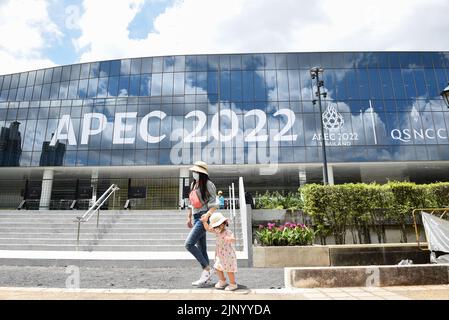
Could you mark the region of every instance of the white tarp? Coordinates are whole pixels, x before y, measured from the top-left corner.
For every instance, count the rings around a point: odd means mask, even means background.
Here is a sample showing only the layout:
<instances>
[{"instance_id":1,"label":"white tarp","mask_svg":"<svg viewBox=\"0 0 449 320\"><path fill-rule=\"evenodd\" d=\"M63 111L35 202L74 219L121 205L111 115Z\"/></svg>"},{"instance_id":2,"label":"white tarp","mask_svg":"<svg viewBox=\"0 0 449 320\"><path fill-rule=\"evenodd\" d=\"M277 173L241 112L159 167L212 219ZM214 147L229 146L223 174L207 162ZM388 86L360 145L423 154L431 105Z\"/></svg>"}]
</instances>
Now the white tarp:
<instances>
[{"instance_id":1,"label":"white tarp","mask_svg":"<svg viewBox=\"0 0 449 320\"><path fill-rule=\"evenodd\" d=\"M445 252L449 253L449 221L445 220L422 211L422 218L429 249L431 251L438 251Z\"/></svg>"}]
</instances>

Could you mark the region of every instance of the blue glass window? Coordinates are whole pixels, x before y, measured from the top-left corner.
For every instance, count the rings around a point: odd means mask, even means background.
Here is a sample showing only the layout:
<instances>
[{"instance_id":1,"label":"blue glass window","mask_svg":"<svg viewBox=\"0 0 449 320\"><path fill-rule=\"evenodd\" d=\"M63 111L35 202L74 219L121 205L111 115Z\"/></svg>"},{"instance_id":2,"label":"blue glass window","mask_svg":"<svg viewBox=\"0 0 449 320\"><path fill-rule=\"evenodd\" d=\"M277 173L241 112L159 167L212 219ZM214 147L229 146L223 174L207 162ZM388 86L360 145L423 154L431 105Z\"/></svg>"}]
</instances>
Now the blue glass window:
<instances>
[{"instance_id":1,"label":"blue glass window","mask_svg":"<svg viewBox=\"0 0 449 320\"><path fill-rule=\"evenodd\" d=\"M90 65L89 63L84 63L86 64L82 64L81 66L80 79L85 79L89 77L89 73Z\"/></svg>"},{"instance_id":2,"label":"blue glass window","mask_svg":"<svg viewBox=\"0 0 449 320\"><path fill-rule=\"evenodd\" d=\"M174 64L174 71L177 72L184 71L185 69L185 56L175 56L174 59L175 59Z\"/></svg>"},{"instance_id":3,"label":"blue glass window","mask_svg":"<svg viewBox=\"0 0 449 320\"><path fill-rule=\"evenodd\" d=\"M163 86L162 91L162 95L166 95L165 96L169 95L173 95L173 73L169 72L170 73L164 73L162 82Z\"/></svg>"},{"instance_id":4,"label":"blue glass window","mask_svg":"<svg viewBox=\"0 0 449 320\"><path fill-rule=\"evenodd\" d=\"M70 77L70 80L78 80L80 76L81 65L77 64L79 65L72 65ZM37 79L36 80L37 82Z\"/></svg>"},{"instance_id":5,"label":"blue glass window","mask_svg":"<svg viewBox=\"0 0 449 320\"><path fill-rule=\"evenodd\" d=\"M143 74L141 75L140 86L140 95L143 96L150 96L151 90L151 74Z\"/></svg>"},{"instance_id":6,"label":"blue glass window","mask_svg":"<svg viewBox=\"0 0 449 320\"><path fill-rule=\"evenodd\" d=\"M107 96L110 97L114 97L118 96L119 78L120 77L117 76L113 77L109 77L108 86L108 90Z\"/></svg>"},{"instance_id":7,"label":"blue glass window","mask_svg":"<svg viewBox=\"0 0 449 320\"><path fill-rule=\"evenodd\" d=\"M110 62L108 61L102 61L104 62L100 62L100 67L99 76L102 77L107 77L109 75L110 67Z\"/></svg>"},{"instance_id":8,"label":"blue glass window","mask_svg":"<svg viewBox=\"0 0 449 320\"><path fill-rule=\"evenodd\" d=\"M100 73L100 63L98 62L93 62L95 63L90 63L90 67L89 76L90 78L99 77Z\"/></svg>"},{"instance_id":9,"label":"blue glass window","mask_svg":"<svg viewBox=\"0 0 449 320\"><path fill-rule=\"evenodd\" d=\"M45 69L44 72L44 78L43 82L44 84L47 83L51 83L52 76L53 70L54 69Z\"/></svg>"},{"instance_id":10,"label":"blue glass window","mask_svg":"<svg viewBox=\"0 0 449 320\"><path fill-rule=\"evenodd\" d=\"M131 64L131 60L129 59L123 59L125 60L121 60L120 73L120 75L129 75L130 71Z\"/></svg>"},{"instance_id":11,"label":"blue glass window","mask_svg":"<svg viewBox=\"0 0 449 320\"><path fill-rule=\"evenodd\" d=\"M174 70L174 61L175 63L174 57L168 56L170 57L164 57L163 60L163 72L173 72Z\"/></svg>"},{"instance_id":12,"label":"blue glass window","mask_svg":"<svg viewBox=\"0 0 449 320\"><path fill-rule=\"evenodd\" d=\"M51 86L50 98L53 100L54 99L58 99L59 93L59 89L60 83L52 83Z\"/></svg>"},{"instance_id":13,"label":"blue glass window","mask_svg":"<svg viewBox=\"0 0 449 320\"><path fill-rule=\"evenodd\" d=\"M10 79L10 84L8 88L5 89L15 89L19 86L19 82L20 74L14 74ZM20 87L24 87L26 85L24 85Z\"/></svg>"},{"instance_id":14,"label":"blue glass window","mask_svg":"<svg viewBox=\"0 0 449 320\"><path fill-rule=\"evenodd\" d=\"M242 99L242 78L241 71L231 71L231 100L234 101L241 101Z\"/></svg>"},{"instance_id":15,"label":"blue glass window","mask_svg":"<svg viewBox=\"0 0 449 320\"><path fill-rule=\"evenodd\" d=\"M161 96L162 84L162 74L160 73L153 73L151 77L151 96ZM153 63L153 67L154 69L154 65Z\"/></svg>"},{"instance_id":16,"label":"blue glass window","mask_svg":"<svg viewBox=\"0 0 449 320\"><path fill-rule=\"evenodd\" d=\"M163 70L163 58L161 57L155 57L153 58L152 71L154 73L161 73Z\"/></svg>"},{"instance_id":17,"label":"blue glass window","mask_svg":"<svg viewBox=\"0 0 449 320\"><path fill-rule=\"evenodd\" d=\"M221 71L220 74L220 99L223 100L228 100L228 102L231 98L230 78L230 71Z\"/></svg>"},{"instance_id":18,"label":"blue glass window","mask_svg":"<svg viewBox=\"0 0 449 320\"><path fill-rule=\"evenodd\" d=\"M87 97L88 85L88 80L86 79L82 80L80 80L78 90L78 97L81 98L85 98Z\"/></svg>"},{"instance_id":19,"label":"blue glass window","mask_svg":"<svg viewBox=\"0 0 449 320\"><path fill-rule=\"evenodd\" d=\"M98 85L98 78L93 78L89 79L88 89L88 93L87 96L90 98L96 97L97 93Z\"/></svg>"},{"instance_id":20,"label":"blue glass window","mask_svg":"<svg viewBox=\"0 0 449 320\"><path fill-rule=\"evenodd\" d=\"M128 96L129 84L129 76L121 76L120 78L119 85L119 89L118 96Z\"/></svg>"},{"instance_id":21,"label":"blue glass window","mask_svg":"<svg viewBox=\"0 0 449 320\"><path fill-rule=\"evenodd\" d=\"M61 81L62 69L62 67L57 67L53 69L53 73L52 82L57 82Z\"/></svg>"},{"instance_id":22,"label":"blue glass window","mask_svg":"<svg viewBox=\"0 0 449 320\"><path fill-rule=\"evenodd\" d=\"M277 84L278 100L281 101L288 101L289 99L288 75L287 70L277 70L276 78L277 80Z\"/></svg>"},{"instance_id":23,"label":"blue glass window","mask_svg":"<svg viewBox=\"0 0 449 320\"><path fill-rule=\"evenodd\" d=\"M35 81L36 72L34 71L32 71L28 73L27 86L33 86L34 84L34 79Z\"/></svg>"},{"instance_id":24,"label":"blue glass window","mask_svg":"<svg viewBox=\"0 0 449 320\"><path fill-rule=\"evenodd\" d=\"M253 101L254 99L254 81L253 76L254 72L252 71L243 71L242 74L242 79L243 87L242 85L243 91L243 101Z\"/></svg>"},{"instance_id":25,"label":"blue glass window","mask_svg":"<svg viewBox=\"0 0 449 320\"><path fill-rule=\"evenodd\" d=\"M19 87L24 87L26 86L27 78L27 73L25 72L20 74ZM10 87L13 88L13 85Z\"/></svg>"},{"instance_id":26,"label":"blue glass window","mask_svg":"<svg viewBox=\"0 0 449 320\"><path fill-rule=\"evenodd\" d=\"M62 69L61 81L66 81L70 80L70 78L71 66L64 66Z\"/></svg>"},{"instance_id":27,"label":"blue glass window","mask_svg":"<svg viewBox=\"0 0 449 320\"><path fill-rule=\"evenodd\" d=\"M131 60L131 74L140 74L141 72L141 66L142 62L141 58L135 58Z\"/></svg>"},{"instance_id":28,"label":"blue glass window","mask_svg":"<svg viewBox=\"0 0 449 320\"><path fill-rule=\"evenodd\" d=\"M184 93L184 83L185 81L183 72L179 72L174 74L174 95L183 95Z\"/></svg>"},{"instance_id":29,"label":"blue glass window","mask_svg":"<svg viewBox=\"0 0 449 320\"><path fill-rule=\"evenodd\" d=\"M129 94L129 96L139 96L140 82L140 75L134 75L130 77Z\"/></svg>"},{"instance_id":30,"label":"blue glass window","mask_svg":"<svg viewBox=\"0 0 449 320\"><path fill-rule=\"evenodd\" d=\"M32 98L32 100L39 100L41 95L42 86L41 85L37 85L35 86L34 87Z\"/></svg>"}]
</instances>

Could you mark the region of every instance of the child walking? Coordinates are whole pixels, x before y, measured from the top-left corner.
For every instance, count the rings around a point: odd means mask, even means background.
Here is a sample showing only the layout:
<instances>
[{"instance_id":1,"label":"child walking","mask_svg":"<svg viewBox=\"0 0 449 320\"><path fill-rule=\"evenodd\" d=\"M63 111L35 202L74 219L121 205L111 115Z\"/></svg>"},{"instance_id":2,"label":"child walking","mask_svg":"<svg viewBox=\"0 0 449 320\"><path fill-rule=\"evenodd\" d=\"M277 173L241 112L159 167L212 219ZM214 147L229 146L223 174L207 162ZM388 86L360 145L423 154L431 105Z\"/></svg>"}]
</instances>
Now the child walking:
<instances>
[{"instance_id":1,"label":"child walking","mask_svg":"<svg viewBox=\"0 0 449 320\"><path fill-rule=\"evenodd\" d=\"M228 219L219 212L214 212L210 217L210 225L208 224L206 215L202 218L201 218L204 228L208 231L216 234L216 238L215 261L214 268L219 279L215 286L216 289L223 289L226 291L235 291L238 287L235 280L235 272L237 272L237 260L234 247L236 240L232 232L228 227ZM230 284L227 285L225 276L225 272L227 273Z\"/></svg>"}]
</instances>

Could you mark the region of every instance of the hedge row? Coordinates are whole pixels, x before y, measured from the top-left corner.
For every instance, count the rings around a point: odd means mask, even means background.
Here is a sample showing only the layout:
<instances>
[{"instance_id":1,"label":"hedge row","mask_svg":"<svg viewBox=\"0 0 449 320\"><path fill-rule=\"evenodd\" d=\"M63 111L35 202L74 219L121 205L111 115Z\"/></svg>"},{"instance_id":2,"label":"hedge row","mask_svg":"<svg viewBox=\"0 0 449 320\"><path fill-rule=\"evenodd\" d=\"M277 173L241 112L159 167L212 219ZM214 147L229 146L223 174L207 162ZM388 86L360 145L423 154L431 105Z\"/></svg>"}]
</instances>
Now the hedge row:
<instances>
[{"instance_id":1,"label":"hedge row","mask_svg":"<svg viewBox=\"0 0 449 320\"><path fill-rule=\"evenodd\" d=\"M299 189L304 203L303 209L312 219L317 235L321 237L321 243L325 245L325 236L333 234L336 244L344 244L347 229L349 228L351 232L353 243L371 243L370 234L370 227L375 229L379 243L386 242L385 231L385 224L392 223L400 225L401 229L401 242L407 242L406 227L412 220L411 212L415 208L449 207L449 183L437 183L421 185L408 182L390 182L384 185L360 183L356 184L326 185L309 184Z\"/></svg>"}]
</instances>

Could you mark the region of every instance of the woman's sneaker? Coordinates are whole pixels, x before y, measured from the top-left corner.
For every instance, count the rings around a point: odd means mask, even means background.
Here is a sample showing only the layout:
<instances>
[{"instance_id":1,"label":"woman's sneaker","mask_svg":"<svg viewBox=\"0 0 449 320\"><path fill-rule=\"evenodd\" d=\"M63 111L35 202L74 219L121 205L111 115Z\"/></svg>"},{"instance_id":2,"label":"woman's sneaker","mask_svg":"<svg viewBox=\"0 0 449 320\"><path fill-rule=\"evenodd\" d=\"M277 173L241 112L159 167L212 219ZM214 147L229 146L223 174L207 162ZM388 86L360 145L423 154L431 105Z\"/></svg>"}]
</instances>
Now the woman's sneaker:
<instances>
[{"instance_id":1,"label":"woman's sneaker","mask_svg":"<svg viewBox=\"0 0 449 320\"><path fill-rule=\"evenodd\" d=\"M221 290L225 289L225 288L227 285L226 281L222 281L220 280L215 284L215 288L219 290Z\"/></svg>"},{"instance_id":2,"label":"woman's sneaker","mask_svg":"<svg viewBox=\"0 0 449 320\"><path fill-rule=\"evenodd\" d=\"M210 271L204 270L203 271L199 280L192 282L192 285L195 286L200 286L204 284L208 281L209 281L213 274L213 269L208 270Z\"/></svg>"},{"instance_id":3,"label":"woman's sneaker","mask_svg":"<svg viewBox=\"0 0 449 320\"><path fill-rule=\"evenodd\" d=\"M238 285L236 284L230 284L223 290L228 291L234 291L238 289Z\"/></svg>"}]
</instances>

